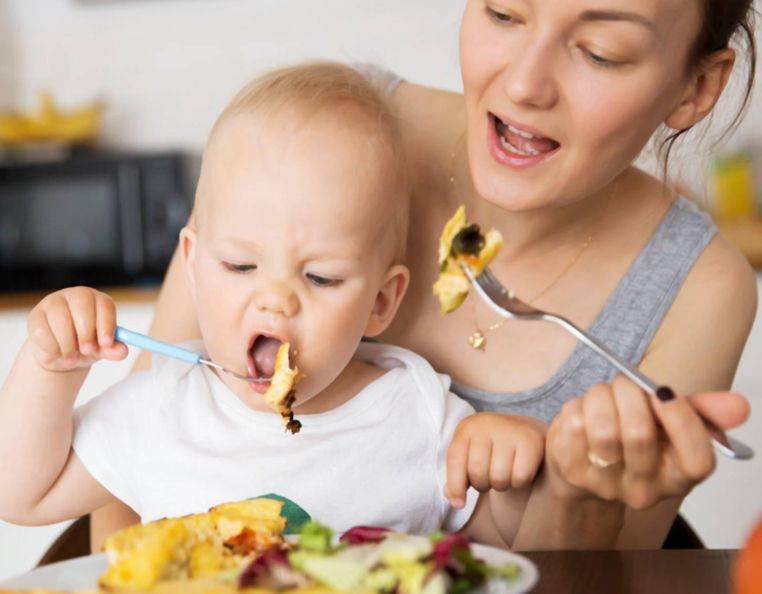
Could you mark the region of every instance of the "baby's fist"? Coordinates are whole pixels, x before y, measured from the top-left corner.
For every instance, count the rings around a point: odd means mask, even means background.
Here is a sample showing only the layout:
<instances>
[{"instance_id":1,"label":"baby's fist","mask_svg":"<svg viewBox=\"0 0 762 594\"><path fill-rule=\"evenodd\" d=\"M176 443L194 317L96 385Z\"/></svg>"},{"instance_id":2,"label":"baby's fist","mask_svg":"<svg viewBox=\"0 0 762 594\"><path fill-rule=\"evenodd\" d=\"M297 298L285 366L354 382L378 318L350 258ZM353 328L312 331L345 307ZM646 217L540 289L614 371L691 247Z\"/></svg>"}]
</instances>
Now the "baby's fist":
<instances>
[{"instance_id":1,"label":"baby's fist","mask_svg":"<svg viewBox=\"0 0 762 594\"><path fill-rule=\"evenodd\" d=\"M121 360L127 356L127 346L113 341L116 325L116 309L113 301L108 295L88 287L74 287L58 291L47 296L33 309L28 318L29 345L38 364L45 369L60 372L89 367L95 361L99 359Z\"/></svg>"},{"instance_id":2,"label":"baby's fist","mask_svg":"<svg viewBox=\"0 0 762 594\"><path fill-rule=\"evenodd\" d=\"M531 484L543 460L546 428L542 422L528 417L495 413L478 413L465 418L457 428L447 454L447 482L444 493L454 507L459 508L465 506L466 492L469 484L482 493L489 490L505 491L510 488L520 488Z\"/></svg>"}]
</instances>

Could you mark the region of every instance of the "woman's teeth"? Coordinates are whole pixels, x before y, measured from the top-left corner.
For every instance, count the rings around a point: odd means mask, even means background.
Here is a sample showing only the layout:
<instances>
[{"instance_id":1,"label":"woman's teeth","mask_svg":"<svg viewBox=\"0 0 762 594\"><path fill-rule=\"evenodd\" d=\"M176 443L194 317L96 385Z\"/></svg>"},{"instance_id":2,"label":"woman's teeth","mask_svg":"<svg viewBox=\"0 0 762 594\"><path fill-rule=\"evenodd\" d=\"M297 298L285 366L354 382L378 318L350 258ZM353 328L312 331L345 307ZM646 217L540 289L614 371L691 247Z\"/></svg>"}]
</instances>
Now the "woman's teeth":
<instances>
[{"instance_id":1,"label":"woman's teeth","mask_svg":"<svg viewBox=\"0 0 762 594\"><path fill-rule=\"evenodd\" d=\"M508 124L507 127L509 131L522 137L522 138L529 139L534 139L535 137L534 135L528 132L519 129L512 126L512 125Z\"/></svg>"},{"instance_id":2,"label":"woman's teeth","mask_svg":"<svg viewBox=\"0 0 762 594\"><path fill-rule=\"evenodd\" d=\"M529 149L528 151L524 151L514 146L504 137L500 135L501 146L510 152L522 156L535 156L541 153L533 149Z\"/></svg>"}]
</instances>

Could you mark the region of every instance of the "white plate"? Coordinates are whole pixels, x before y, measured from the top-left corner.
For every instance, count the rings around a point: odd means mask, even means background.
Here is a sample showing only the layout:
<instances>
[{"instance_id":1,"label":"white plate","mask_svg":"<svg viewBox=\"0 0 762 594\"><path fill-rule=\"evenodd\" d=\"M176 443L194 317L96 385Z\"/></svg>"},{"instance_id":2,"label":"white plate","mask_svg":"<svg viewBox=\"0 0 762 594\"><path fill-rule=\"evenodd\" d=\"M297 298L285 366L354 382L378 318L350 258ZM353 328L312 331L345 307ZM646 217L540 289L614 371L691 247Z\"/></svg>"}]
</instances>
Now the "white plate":
<instances>
[{"instance_id":1,"label":"white plate","mask_svg":"<svg viewBox=\"0 0 762 594\"><path fill-rule=\"evenodd\" d=\"M22 589L42 588L71 590L76 589L96 588L98 578L107 568L106 554L98 554L61 562L37 568L25 574L0 582L0 587ZM526 558L511 552L479 544L473 544L472 549L475 556L493 565L517 564L521 569L521 575L515 580L502 582L498 590L500 594L522 594L529 591L536 585L539 575L536 566Z\"/></svg>"}]
</instances>

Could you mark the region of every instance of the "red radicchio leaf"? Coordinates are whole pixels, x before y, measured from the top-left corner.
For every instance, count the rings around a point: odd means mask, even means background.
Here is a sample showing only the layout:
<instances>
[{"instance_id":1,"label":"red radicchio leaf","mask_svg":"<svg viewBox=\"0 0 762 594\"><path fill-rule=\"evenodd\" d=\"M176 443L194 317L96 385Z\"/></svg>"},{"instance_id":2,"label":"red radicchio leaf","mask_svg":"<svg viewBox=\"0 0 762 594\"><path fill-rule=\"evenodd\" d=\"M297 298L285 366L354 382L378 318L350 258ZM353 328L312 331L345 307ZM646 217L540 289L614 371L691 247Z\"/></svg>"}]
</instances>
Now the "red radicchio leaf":
<instances>
[{"instance_id":1,"label":"red radicchio leaf","mask_svg":"<svg viewBox=\"0 0 762 594\"><path fill-rule=\"evenodd\" d=\"M369 543L381 542L389 531L387 528L364 526L357 526L348 530L342 534L339 540L346 543L353 545Z\"/></svg>"},{"instance_id":2,"label":"red radicchio leaf","mask_svg":"<svg viewBox=\"0 0 762 594\"><path fill-rule=\"evenodd\" d=\"M453 555L455 550L461 550L470 551L470 545L468 539L460 534L447 534L440 540L434 544L433 552L436 568L438 570L444 569L449 567L455 569L459 568L461 565Z\"/></svg>"},{"instance_id":3,"label":"red radicchio leaf","mask_svg":"<svg viewBox=\"0 0 762 594\"><path fill-rule=\"evenodd\" d=\"M288 559L283 551L274 549L264 552L251 562L239 576L239 588L253 587L258 586L262 587L268 584L272 581L272 568L277 565L281 565L289 567Z\"/></svg>"}]
</instances>

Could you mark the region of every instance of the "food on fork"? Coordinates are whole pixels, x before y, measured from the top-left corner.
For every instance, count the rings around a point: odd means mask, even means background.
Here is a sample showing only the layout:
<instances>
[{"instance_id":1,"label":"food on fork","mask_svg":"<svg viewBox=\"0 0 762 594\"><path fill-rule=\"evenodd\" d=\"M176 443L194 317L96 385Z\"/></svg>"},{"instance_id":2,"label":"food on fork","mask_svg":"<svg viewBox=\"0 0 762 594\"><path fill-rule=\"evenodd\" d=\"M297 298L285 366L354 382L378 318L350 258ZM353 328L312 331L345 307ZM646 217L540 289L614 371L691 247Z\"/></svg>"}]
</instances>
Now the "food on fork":
<instances>
[{"instance_id":1,"label":"food on fork","mask_svg":"<svg viewBox=\"0 0 762 594\"><path fill-rule=\"evenodd\" d=\"M130 526L110 536L103 545L109 559L109 567L99 580L101 586L110 589L130 589L147 588L160 581L217 576L222 572L239 570L264 551L282 546L282 533L287 522L280 514L283 503L274 499L260 498L218 505L206 513L160 520L146 524Z\"/></svg>"},{"instance_id":2,"label":"food on fork","mask_svg":"<svg viewBox=\"0 0 762 594\"><path fill-rule=\"evenodd\" d=\"M433 287L433 292L439 299L442 313L450 313L459 307L465 299L470 288L470 283L462 268L467 265L474 276L478 276L496 255L503 245L502 235L493 228L483 235L478 224L469 224L465 212L465 208L462 204L453 216L446 224L440 237L439 252L439 276Z\"/></svg>"}]
</instances>

